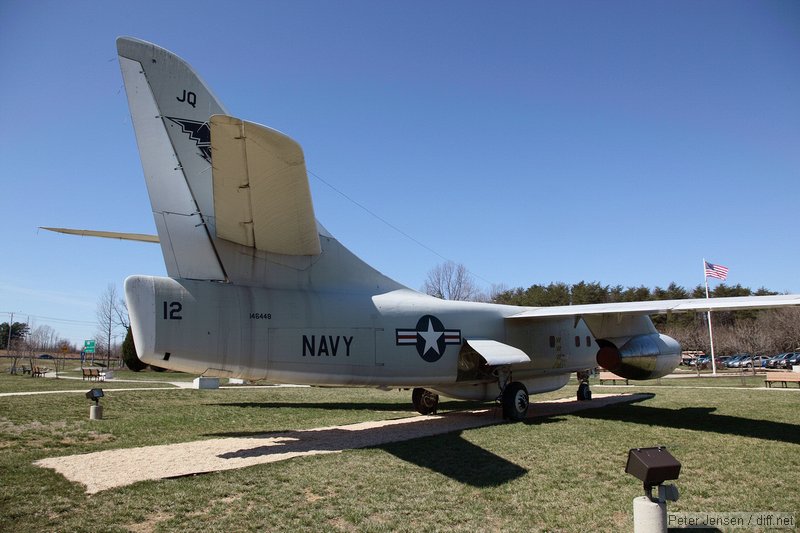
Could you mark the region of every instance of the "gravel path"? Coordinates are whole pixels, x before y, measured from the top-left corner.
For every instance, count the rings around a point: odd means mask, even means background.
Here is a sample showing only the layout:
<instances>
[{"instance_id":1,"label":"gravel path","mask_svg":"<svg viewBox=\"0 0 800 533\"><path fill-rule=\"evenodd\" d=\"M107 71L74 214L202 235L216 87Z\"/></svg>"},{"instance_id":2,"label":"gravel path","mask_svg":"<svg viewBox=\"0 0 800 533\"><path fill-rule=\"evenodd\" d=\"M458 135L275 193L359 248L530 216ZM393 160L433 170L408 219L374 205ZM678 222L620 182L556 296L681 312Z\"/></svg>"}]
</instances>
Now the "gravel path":
<instances>
[{"instance_id":1,"label":"gravel path","mask_svg":"<svg viewBox=\"0 0 800 533\"><path fill-rule=\"evenodd\" d=\"M42 459L33 463L38 466L54 469L71 481L83 484L89 494L146 480L164 479L208 472L219 471L284 460L300 456L333 453L461 430L502 423L498 408L473 411L464 411L432 416L417 416L399 419L245 437L210 439L183 443L114 450ZM619 403L639 401L651 396L647 394L594 394L592 402L580 402L570 399L532 403L529 412L531 418L562 414Z\"/></svg>"}]
</instances>

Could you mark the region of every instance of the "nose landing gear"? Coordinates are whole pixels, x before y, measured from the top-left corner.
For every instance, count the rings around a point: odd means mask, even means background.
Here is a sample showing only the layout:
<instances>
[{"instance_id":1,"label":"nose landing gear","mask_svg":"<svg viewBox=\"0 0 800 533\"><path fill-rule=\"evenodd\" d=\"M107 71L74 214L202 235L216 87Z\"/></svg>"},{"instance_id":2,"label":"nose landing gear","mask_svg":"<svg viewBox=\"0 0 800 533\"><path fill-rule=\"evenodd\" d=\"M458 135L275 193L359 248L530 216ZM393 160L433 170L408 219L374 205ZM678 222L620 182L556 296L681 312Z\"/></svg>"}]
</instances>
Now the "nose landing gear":
<instances>
[{"instance_id":1,"label":"nose landing gear","mask_svg":"<svg viewBox=\"0 0 800 533\"><path fill-rule=\"evenodd\" d=\"M423 415L435 414L438 406L439 396L436 394L423 388L414 388L412 392L412 402L416 411Z\"/></svg>"},{"instance_id":2,"label":"nose landing gear","mask_svg":"<svg viewBox=\"0 0 800 533\"><path fill-rule=\"evenodd\" d=\"M512 382L505 387L501 394L501 401L503 412L503 418L513 421L520 421L526 418L529 405L529 395L527 389L523 383L519 382Z\"/></svg>"},{"instance_id":3,"label":"nose landing gear","mask_svg":"<svg viewBox=\"0 0 800 533\"><path fill-rule=\"evenodd\" d=\"M577 401L587 401L591 400L592 396L588 380L589 380L590 372L588 371L580 371L576 372L576 376L579 382L579 386L577 392Z\"/></svg>"}]
</instances>

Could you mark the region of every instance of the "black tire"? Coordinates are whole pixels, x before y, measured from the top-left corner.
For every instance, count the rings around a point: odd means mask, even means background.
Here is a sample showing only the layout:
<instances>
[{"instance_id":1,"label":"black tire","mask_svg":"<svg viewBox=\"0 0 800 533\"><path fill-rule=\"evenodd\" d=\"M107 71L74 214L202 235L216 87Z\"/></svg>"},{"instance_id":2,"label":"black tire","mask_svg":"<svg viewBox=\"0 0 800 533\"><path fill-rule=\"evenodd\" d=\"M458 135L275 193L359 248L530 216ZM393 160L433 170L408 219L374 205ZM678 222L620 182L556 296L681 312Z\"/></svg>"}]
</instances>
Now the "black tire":
<instances>
[{"instance_id":1,"label":"black tire","mask_svg":"<svg viewBox=\"0 0 800 533\"><path fill-rule=\"evenodd\" d=\"M586 401L591 400L591 391L588 383L582 382L579 386L577 393L577 401Z\"/></svg>"},{"instance_id":2,"label":"black tire","mask_svg":"<svg viewBox=\"0 0 800 533\"><path fill-rule=\"evenodd\" d=\"M412 402L416 411L423 415L435 414L438 406L439 399L438 395L423 388L414 388L412 392Z\"/></svg>"},{"instance_id":3,"label":"black tire","mask_svg":"<svg viewBox=\"0 0 800 533\"><path fill-rule=\"evenodd\" d=\"M502 398L503 418L514 421L520 421L526 418L529 405L529 397L528 392L524 384L519 382L513 382L504 389Z\"/></svg>"}]
</instances>

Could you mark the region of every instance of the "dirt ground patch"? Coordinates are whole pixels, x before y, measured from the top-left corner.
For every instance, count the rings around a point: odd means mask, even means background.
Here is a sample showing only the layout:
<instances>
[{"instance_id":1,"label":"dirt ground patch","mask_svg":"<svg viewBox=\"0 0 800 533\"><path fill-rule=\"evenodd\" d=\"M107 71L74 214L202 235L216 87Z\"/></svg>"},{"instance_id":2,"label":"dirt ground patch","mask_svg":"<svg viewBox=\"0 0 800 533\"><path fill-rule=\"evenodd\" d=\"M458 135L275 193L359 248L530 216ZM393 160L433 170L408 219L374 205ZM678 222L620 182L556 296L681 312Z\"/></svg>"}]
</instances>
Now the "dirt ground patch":
<instances>
[{"instance_id":1,"label":"dirt ground patch","mask_svg":"<svg viewBox=\"0 0 800 533\"><path fill-rule=\"evenodd\" d=\"M71 481L83 484L89 494L146 480L156 480L239 468L309 455L335 453L350 449L362 448L496 424L503 422L499 409L453 412L442 415L409 417L400 419L243 437L220 438L174 444L114 450L42 459L33 464L54 470ZM529 412L530 418L563 414L620 403L638 401L650 396L645 394L596 394L591 402L580 402L569 399L532 403Z\"/></svg>"}]
</instances>

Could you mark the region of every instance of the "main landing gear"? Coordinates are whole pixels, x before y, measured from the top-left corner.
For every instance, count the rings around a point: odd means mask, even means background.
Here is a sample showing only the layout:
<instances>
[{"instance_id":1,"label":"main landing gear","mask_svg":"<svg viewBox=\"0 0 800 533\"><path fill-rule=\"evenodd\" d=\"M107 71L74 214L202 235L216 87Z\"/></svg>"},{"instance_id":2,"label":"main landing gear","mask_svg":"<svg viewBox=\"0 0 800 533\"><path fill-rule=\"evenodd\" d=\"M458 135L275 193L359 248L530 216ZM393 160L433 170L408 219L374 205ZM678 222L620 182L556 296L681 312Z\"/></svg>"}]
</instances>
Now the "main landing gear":
<instances>
[{"instance_id":1,"label":"main landing gear","mask_svg":"<svg viewBox=\"0 0 800 533\"><path fill-rule=\"evenodd\" d=\"M423 388L414 388L412 392L412 401L415 409L422 415L435 414L438 406L439 396L436 394Z\"/></svg>"},{"instance_id":2,"label":"main landing gear","mask_svg":"<svg viewBox=\"0 0 800 533\"><path fill-rule=\"evenodd\" d=\"M529 394L524 384L520 382L507 382L497 400L501 403L502 408L503 418L512 421L520 421L526 419L529 406ZM435 414L437 410L439 399L438 395L423 388L414 388L412 392L412 401L416 411L423 415Z\"/></svg>"},{"instance_id":3,"label":"main landing gear","mask_svg":"<svg viewBox=\"0 0 800 533\"><path fill-rule=\"evenodd\" d=\"M587 401L591 400L592 396L589 384L590 371L580 371L576 372L576 376L579 382L579 386L577 392L577 401Z\"/></svg>"}]
</instances>

